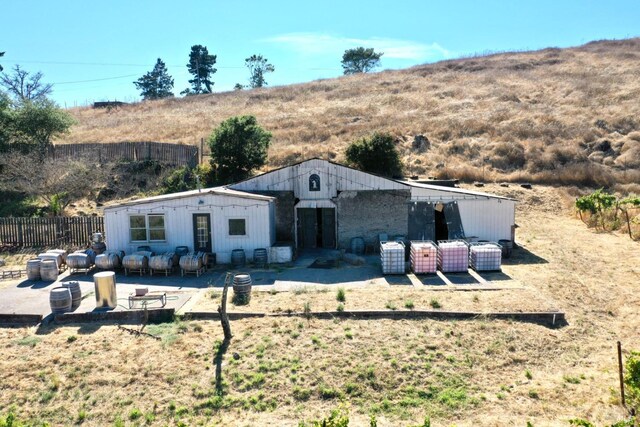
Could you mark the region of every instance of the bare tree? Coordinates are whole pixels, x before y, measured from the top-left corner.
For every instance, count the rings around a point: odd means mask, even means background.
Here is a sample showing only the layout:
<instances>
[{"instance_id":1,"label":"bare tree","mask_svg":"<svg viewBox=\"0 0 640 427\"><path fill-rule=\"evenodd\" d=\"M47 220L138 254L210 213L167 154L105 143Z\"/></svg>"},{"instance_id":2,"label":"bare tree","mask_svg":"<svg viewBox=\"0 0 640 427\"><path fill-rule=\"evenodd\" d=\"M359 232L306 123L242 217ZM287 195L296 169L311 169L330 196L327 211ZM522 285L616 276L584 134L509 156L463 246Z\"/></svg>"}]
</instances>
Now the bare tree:
<instances>
[{"instance_id":1,"label":"bare tree","mask_svg":"<svg viewBox=\"0 0 640 427\"><path fill-rule=\"evenodd\" d=\"M10 152L3 155L0 159L0 189L21 192L40 198L48 204L52 214L62 215L69 204L83 198L95 199L97 192L108 176L108 170L99 165L80 159L42 159L38 153L23 154L18 152Z\"/></svg>"},{"instance_id":2,"label":"bare tree","mask_svg":"<svg viewBox=\"0 0 640 427\"><path fill-rule=\"evenodd\" d=\"M3 73L0 77L0 83L17 101L33 101L45 99L51 93L53 84L46 84L41 81L43 74L39 72L32 74L25 70L21 69L19 65L16 65L12 74Z\"/></svg>"}]
</instances>

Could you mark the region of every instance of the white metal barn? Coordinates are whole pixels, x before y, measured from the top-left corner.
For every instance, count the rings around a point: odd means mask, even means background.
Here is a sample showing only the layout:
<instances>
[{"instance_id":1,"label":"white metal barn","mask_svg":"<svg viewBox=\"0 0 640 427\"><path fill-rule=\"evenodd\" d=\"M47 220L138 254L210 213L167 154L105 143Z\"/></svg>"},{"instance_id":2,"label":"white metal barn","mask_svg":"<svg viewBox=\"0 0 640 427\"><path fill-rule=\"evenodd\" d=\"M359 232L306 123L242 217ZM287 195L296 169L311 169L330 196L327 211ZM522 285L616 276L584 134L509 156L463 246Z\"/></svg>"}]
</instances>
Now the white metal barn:
<instances>
[{"instance_id":1,"label":"white metal barn","mask_svg":"<svg viewBox=\"0 0 640 427\"><path fill-rule=\"evenodd\" d=\"M328 248L349 248L352 237L363 237L368 246L376 246L380 234L387 234L390 238L400 235L410 240L442 240L473 237L483 240L497 241L503 239L513 240L515 225L515 200L489 194L455 188L393 180L360 171L322 159L312 159L263 174L229 186L237 190L276 197L276 236L278 241L292 241L298 249L321 247Z\"/></svg>"},{"instance_id":2,"label":"white metal barn","mask_svg":"<svg viewBox=\"0 0 640 427\"><path fill-rule=\"evenodd\" d=\"M103 208L108 249L121 250L131 254L139 246L150 246L154 252L171 252L178 246L187 246L190 251L214 252L219 263L230 263L232 249L244 249L250 259L255 248L271 248L270 256L284 248L290 258L293 249L302 250L314 248L349 249L353 238L362 237L367 247L375 248L381 234L393 238L401 235L407 240L443 240L474 237L480 240L497 241L503 239L513 240L515 225L515 201L504 197L462 189L388 179L321 159L312 159L271 171L228 186L184 192L130 201Z\"/></svg>"},{"instance_id":3,"label":"white metal barn","mask_svg":"<svg viewBox=\"0 0 640 427\"><path fill-rule=\"evenodd\" d=\"M236 191L222 187L196 190L140 199L104 207L105 227L108 249L123 250L127 253L135 252L139 246L150 246L154 252L173 252L177 246L187 246L190 251L214 252L219 263L229 263L232 249L244 249L250 258L255 248L267 248L275 243L275 203L272 197Z\"/></svg>"}]
</instances>

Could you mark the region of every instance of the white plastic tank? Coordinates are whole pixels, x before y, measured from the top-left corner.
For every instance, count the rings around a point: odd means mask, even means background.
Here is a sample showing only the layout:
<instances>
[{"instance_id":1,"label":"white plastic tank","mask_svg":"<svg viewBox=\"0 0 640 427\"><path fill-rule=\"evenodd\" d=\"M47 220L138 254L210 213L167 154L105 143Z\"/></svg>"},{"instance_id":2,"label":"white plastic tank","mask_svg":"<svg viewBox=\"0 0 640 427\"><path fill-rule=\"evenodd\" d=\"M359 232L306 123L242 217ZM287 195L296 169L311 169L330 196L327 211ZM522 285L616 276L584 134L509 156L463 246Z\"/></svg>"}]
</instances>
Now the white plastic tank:
<instances>
[{"instance_id":1,"label":"white plastic tank","mask_svg":"<svg viewBox=\"0 0 640 427\"><path fill-rule=\"evenodd\" d=\"M383 274L405 274L405 245L401 242L394 241L392 242L381 242L380 248L381 262L382 270Z\"/></svg>"}]
</instances>

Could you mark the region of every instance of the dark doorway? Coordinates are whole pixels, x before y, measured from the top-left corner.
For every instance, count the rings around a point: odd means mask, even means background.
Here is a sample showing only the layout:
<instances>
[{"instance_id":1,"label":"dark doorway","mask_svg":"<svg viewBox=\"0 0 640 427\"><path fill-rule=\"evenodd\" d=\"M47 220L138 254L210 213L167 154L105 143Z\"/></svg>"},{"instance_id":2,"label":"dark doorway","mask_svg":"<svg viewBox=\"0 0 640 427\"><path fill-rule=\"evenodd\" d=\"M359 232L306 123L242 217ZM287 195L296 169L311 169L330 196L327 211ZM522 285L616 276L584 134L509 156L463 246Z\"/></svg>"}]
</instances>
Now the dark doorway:
<instances>
[{"instance_id":1,"label":"dark doorway","mask_svg":"<svg viewBox=\"0 0 640 427\"><path fill-rule=\"evenodd\" d=\"M298 227L297 246L302 249L317 248L325 248L330 249L335 248L335 233L336 229L335 212L335 208L297 208Z\"/></svg>"},{"instance_id":2,"label":"dark doorway","mask_svg":"<svg viewBox=\"0 0 640 427\"><path fill-rule=\"evenodd\" d=\"M436 241L443 240L448 240L449 236L447 223L444 212L444 209L438 210L437 207L434 211L435 215L435 235Z\"/></svg>"},{"instance_id":3,"label":"dark doorway","mask_svg":"<svg viewBox=\"0 0 640 427\"><path fill-rule=\"evenodd\" d=\"M194 252L205 252L209 253L212 252L211 231L211 223L210 214L193 214Z\"/></svg>"}]
</instances>

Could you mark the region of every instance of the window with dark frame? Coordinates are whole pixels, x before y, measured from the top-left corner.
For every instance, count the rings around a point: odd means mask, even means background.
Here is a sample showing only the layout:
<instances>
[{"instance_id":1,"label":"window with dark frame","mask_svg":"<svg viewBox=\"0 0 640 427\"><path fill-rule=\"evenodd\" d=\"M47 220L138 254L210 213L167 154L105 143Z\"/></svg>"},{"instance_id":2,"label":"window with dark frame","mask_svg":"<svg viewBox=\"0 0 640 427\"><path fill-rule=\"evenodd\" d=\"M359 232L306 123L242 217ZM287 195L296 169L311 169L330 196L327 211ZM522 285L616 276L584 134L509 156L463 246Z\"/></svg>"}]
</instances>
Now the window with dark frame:
<instances>
[{"instance_id":1,"label":"window with dark frame","mask_svg":"<svg viewBox=\"0 0 640 427\"><path fill-rule=\"evenodd\" d=\"M246 220L244 219L229 219L229 235L232 236L239 236L246 235Z\"/></svg>"}]
</instances>

